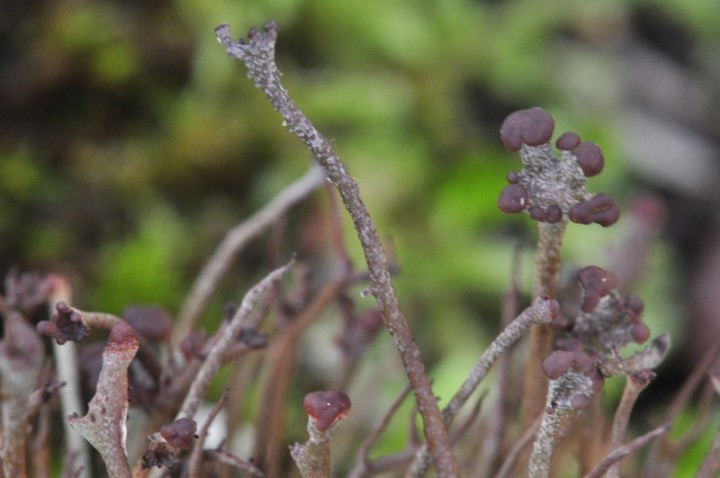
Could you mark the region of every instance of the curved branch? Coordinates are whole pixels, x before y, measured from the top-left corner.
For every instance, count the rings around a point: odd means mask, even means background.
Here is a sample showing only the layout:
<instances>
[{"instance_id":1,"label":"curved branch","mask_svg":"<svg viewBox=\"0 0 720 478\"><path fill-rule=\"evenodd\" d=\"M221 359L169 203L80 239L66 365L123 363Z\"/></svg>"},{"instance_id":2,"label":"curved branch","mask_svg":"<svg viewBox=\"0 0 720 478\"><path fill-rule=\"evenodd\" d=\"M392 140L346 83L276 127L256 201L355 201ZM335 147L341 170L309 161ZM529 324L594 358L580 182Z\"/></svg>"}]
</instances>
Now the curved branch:
<instances>
[{"instance_id":1,"label":"curved branch","mask_svg":"<svg viewBox=\"0 0 720 478\"><path fill-rule=\"evenodd\" d=\"M227 271L231 267L233 260L249 241L257 236L274 222L291 207L304 199L324 183L325 173L318 165L312 165L305 174L280 192L274 199L246 220L229 231L206 264L195 281L178 315L177 323L173 329L172 343L176 346L193 327L198 318L205 308L210 297L217 287L220 280Z\"/></svg>"}]
</instances>

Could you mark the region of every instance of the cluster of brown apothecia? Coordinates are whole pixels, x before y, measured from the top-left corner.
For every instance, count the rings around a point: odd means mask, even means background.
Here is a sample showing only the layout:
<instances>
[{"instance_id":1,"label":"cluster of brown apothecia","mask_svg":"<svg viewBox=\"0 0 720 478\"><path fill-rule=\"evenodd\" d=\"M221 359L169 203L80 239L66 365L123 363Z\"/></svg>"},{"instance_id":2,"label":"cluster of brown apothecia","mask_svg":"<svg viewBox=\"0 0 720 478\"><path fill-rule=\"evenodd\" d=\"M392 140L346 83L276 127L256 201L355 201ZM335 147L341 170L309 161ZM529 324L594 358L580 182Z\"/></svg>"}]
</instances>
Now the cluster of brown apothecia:
<instances>
[{"instance_id":1,"label":"cluster of brown apothecia","mask_svg":"<svg viewBox=\"0 0 720 478\"><path fill-rule=\"evenodd\" d=\"M616 223L619 217L619 207L612 198L605 194L592 195L585 189L585 178L600 174L604 165L604 158L600 146L591 142L582 142L577 133L567 132L561 135L556 142L556 147L562 152L558 158L554 153L550 143L554 128L554 120L545 110L536 107L517 111L509 115L501 125L500 136L507 150L519 153L524 166L520 172L510 171L507 176L508 185L503 190L499 198L499 207L505 213L516 213L525 211L536 221L555 223L568 219L573 222L583 224L596 223L606 227Z\"/></svg>"},{"instance_id":2,"label":"cluster of brown apothecia","mask_svg":"<svg viewBox=\"0 0 720 478\"><path fill-rule=\"evenodd\" d=\"M561 154L556 156L550 143L554 128L554 119L542 108L530 108L511 113L500 127L500 136L506 148L519 154L523 164L521 172L510 171L507 177L509 185L502 190L498 203L501 210L506 213L526 212L534 221L551 224L573 222L583 224L595 223L605 227L615 224L619 217L619 207L611 197L605 194L592 195L585 187L586 178L600 174L604 165L604 159L600 146L591 142L582 142L578 134L571 132L563 133L554 144ZM551 322L556 335L552 352L544 359L543 369L547 377L557 385L562 380L565 384L556 388L554 406L566 406L576 409L585 408L589 403L589 397L602 389L605 377L599 365L607 360L617 360L622 347L631 342L642 343L648 340L650 331L640 318L645 305L637 295L622 296L617 290L618 280L613 273L596 266L588 266L579 270L574 276L582 292L581 296L569 301L563 299L562 312ZM562 237L564 227L552 232Z\"/></svg>"}]
</instances>

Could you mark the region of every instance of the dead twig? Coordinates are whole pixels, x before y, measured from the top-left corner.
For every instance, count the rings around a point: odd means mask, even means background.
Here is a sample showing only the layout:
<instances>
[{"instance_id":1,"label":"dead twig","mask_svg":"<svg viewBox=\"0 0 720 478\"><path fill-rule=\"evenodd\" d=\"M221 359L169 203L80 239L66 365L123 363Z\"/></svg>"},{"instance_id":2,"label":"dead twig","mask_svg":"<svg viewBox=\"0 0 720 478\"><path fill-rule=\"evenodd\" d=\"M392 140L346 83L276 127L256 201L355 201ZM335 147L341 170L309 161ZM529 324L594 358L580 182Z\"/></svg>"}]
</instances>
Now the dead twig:
<instances>
[{"instance_id":1,"label":"dead twig","mask_svg":"<svg viewBox=\"0 0 720 478\"><path fill-rule=\"evenodd\" d=\"M325 175L321 167L314 164L308 170L305 175L286 187L270 202L246 220L229 231L205 265L195 281L179 312L176 324L173 329L172 343L175 348L193 327L197 319L203 311L221 279L233 263L234 259L251 240L256 237L275 222L283 214L294 205L303 200L323 184Z\"/></svg>"},{"instance_id":2,"label":"dead twig","mask_svg":"<svg viewBox=\"0 0 720 478\"><path fill-rule=\"evenodd\" d=\"M245 321L250 315L256 303L264 293L292 267L295 261L294 259L285 265L273 271L249 290L244 297L240 306L228 325L224 329L221 336L208 354L191 386L180 410L175 420L185 417L192 418L197 410L212 380L222 364L222 360L227 350L232 344L245 325Z\"/></svg>"},{"instance_id":3,"label":"dead twig","mask_svg":"<svg viewBox=\"0 0 720 478\"><path fill-rule=\"evenodd\" d=\"M653 430L610 452L607 457L602 460L590 473L586 474L583 478L600 478L608 469L611 466L625 457L636 451L644 446L652 440L668 432L671 427L669 424L663 424Z\"/></svg>"}]
</instances>

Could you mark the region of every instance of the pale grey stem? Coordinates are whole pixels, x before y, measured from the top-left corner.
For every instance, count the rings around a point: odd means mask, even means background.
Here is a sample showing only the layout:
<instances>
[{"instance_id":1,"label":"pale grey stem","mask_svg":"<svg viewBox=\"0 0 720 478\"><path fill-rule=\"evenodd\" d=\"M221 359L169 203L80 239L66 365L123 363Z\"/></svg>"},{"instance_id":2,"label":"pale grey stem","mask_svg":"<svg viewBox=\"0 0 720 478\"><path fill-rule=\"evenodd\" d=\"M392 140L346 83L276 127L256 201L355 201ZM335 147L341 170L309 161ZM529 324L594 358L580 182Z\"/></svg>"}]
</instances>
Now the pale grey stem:
<instances>
[{"instance_id":1,"label":"pale grey stem","mask_svg":"<svg viewBox=\"0 0 720 478\"><path fill-rule=\"evenodd\" d=\"M53 339L52 348L54 357L55 371L58 382L66 384L58 390L63 417L84 409L85 405L81 400L79 376L79 367L77 353L77 346L75 342L69 341L62 345L57 344ZM63 456L75 458L76 469L81 470L77 478L90 478L91 463L88 443L80 433L71 426L69 422L63 420L65 452Z\"/></svg>"},{"instance_id":2,"label":"pale grey stem","mask_svg":"<svg viewBox=\"0 0 720 478\"><path fill-rule=\"evenodd\" d=\"M62 416L68 416L81 410L85 407L81 400L79 368L77 353L77 346L75 342L69 341L63 345L59 345L53 339L52 346L54 358L56 380L65 385L58 389L60 401ZM76 467L79 471L78 478L90 478L91 465L90 452L88 443L80 433L71 426L69 422L63 419L65 457L73 457ZM57 303L62 302L70 304L72 300L72 295L70 286L66 279L58 276L54 278L52 294L49 301L49 315L51 316L55 313Z\"/></svg>"},{"instance_id":3,"label":"pale grey stem","mask_svg":"<svg viewBox=\"0 0 720 478\"><path fill-rule=\"evenodd\" d=\"M550 380L545 409L529 461L529 470L528 477L533 478L548 478L550 471L550 465L558 441L569 426L577 413L576 405L574 403L578 395L584 395L587 399L591 398L594 392L592 379L580 370L572 368L556 380Z\"/></svg>"},{"instance_id":4,"label":"pale grey stem","mask_svg":"<svg viewBox=\"0 0 720 478\"><path fill-rule=\"evenodd\" d=\"M275 45L279 27L273 22L267 22L262 29L251 28L247 41L236 42L232 40L229 25L222 25L216 28L216 36L225 48L227 54L242 61L248 69L248 75L253 81L256 87L262 90L275 110L281 114L288 130L302 140L327 172L328 178L340 193L344 205L351 217L363 250L368 267L371 285L370 290L381 310L385 325L394 342L414 391L418 410L423 419L425 436L438 476L451 478L460 475L460 468L453 454L449 437L418 347L399 306L399 302L392 283L387 257L372 219L360 195L358 184L347 172L330 142L315 128L311 122L292 100L280 80L281 75L275 62Z\"/></svg>"},{"instance_id":5,"label":"pale grey stem","mask_svg":"<svg viewBox=\"0 0 720 478\"><path fill-rule=\"evenodd\" d=\"M205 441L211 426L213 422L224 406L227 400L229 390L227 387L200 429L196 440L193 446L187 466L188 471L187 474L188 478L200 478L200 471L201 459L203 454Z\"/></svg>"},{"instance_id":6,"label":"pale grey stem","mask_svg":"<svg viewBox=\"0 0 720 478\"><path fill-rule=\"evenodd\" d=\"M209 259L196 279L178 315L177 322L173 329L172 343L175 347L194 326L198 318L202 313L221 279L232 265L234 259L244 248L251 241L274 223L293 206L306 198L324 183L325 174L323 168L314 162L304 175L289 185L261 209L241 223L230 230Z\"/></svg>"},{"instance_id":7,"label":"pale grey stem","mask_svg":"<svg viewBox=\"0 0 720 478\"><path fill-rule=\"evenodd\" d=\"M450 402L443 410L443 417L446 427L450 426L462 407L484 378L501 354L527 333L533 325L549 323L557 313L558 305L555 300L537 299L531 306L526 309L501 332L484 352L473 367L469 376L453 397ZM426 473L429 462L428 449L424 446L418 450L415 459L406 476L410 478L419 478Z\"/></svg>"},{"instance_id":8,"label":"pale grey stem","mask_svg":"<svg viewBox=\"0 0 720 478\"><path fill-rule=\"evenodd\" d=\"M531 306L526 309L502 331L484 352L474 366L469 376L443 411L443 417L448 427L451 423L461 408L482 381L501 354L527 333L533 325L550 323L558 310L557 301L545 299L537 299Z\"/></svg>"},{"instance_id":9,"label":"pale grey stem","mask_svg":"<svg viewBox=\"0 0 720 478\"><path fill-rule=\"evenodd\" d=\"M309 418L307 428L309 436L308 441L302 444L297 443L290 447L290 453L298 468L303 478L328 478L330 475L330 443L331 433L334 427L324 431L321 431L316 428L313 418Z\"/></svg>"},{"instance_id":10,"label":"pale grey stem","mask_svg":"<svg viewBox=\"0 0 720 478\"><path fill-rule=\"evenodd\" d=\"M583 478L600 478L610 466L641 448L654 439L668 432L671 428L669 424L664 424L620 447L616 448L607 455L590 473L586 474Z\"/></svg>"},{"instance_id":11,"label":"pale grey stem","mask_svg":"<svg viewBox=\"0 0 720 478\"><path fill-rule=\"evenodd\" d=\"M186 417L192 418L196 412L207 391L212 380L222 365L222 359L228 348L232 345L244 326L246 320L250 315L255 305L265 291L271 288L294 264L294 259L288 263L270 273L247 292L235 314L228 325L224 328L220 337L208 354L191 386L180 410L175 419Z\"/></svg>"},{"instance_id":12,"label":"pale grey stem","mask_svg":"<svg viewBox=\"0 0 720 478\"><path fill-rule=\"evenodd\" d=\"M650 370L646 370L636 374L626 376L626 383L620 403L617 408L613 422L611 433L610 445L610 449L615 449L620 447L624 440L631 413L635 403L640 394L651 382L655 377L655 373ZM607 471L606 478L620 478L620 468L619 462L610 466Z\"/></svg>"},{"instance_id":13,"label":"pale grey stem","mask_svg":"<svg viewBox=\"0 0 720 478\"><path fill-rule=\"evenodd\" d=\"M529 463L529 470L528 477L533 478L545 478L549 477L550 469L550 462L554 452L557 439L561 424L571 410L567 406L550 413L545 413L539 428L533 448Z\"/></svg>"},{"instance_id":14,"label":"pale grey stem","mask_svg":"<svg viewBox=\"0 0 720 478\"><path fill-rule=\"evenodd\" d=\"M205 453L208 453L220 462L236 468L242 473L243 472L251 476L258 478L264 478L265 476L264 472L260 470L250 461L241 459L237 456L221 448L220 449L210 450L205 450Z\"/></svg>"},{"instance_id":15,"label":"pale grey stem","mask_svg":"<svg viewBox=\"0 0 720 478\"><path fill-rule=\"evenodd\" d=\"M606 377L621 375L630 375L638 373L642 371L656 368L662 361L670 350L671 343L669 334L663 333L655 339L645 348L639 351L629 358L623 359L607 360L600 363L598 367L601 373Z\"/></svg>"},{"instance_id":16,"label":"pale grey stem","mask_svg":"<svg viewBox=\"0 0 720 478\"><path fill-rule=\"evenodd\" d=\"M28 469L27 448L30 418L34 412L29 397L38 387L44 360L43 343L33 327L22 314L13 309L3 317L3 337L0 341L0 423L2 423L2 438L0 442L0 476L16 478L26 478Z\"/></svg>"}]
</instances>

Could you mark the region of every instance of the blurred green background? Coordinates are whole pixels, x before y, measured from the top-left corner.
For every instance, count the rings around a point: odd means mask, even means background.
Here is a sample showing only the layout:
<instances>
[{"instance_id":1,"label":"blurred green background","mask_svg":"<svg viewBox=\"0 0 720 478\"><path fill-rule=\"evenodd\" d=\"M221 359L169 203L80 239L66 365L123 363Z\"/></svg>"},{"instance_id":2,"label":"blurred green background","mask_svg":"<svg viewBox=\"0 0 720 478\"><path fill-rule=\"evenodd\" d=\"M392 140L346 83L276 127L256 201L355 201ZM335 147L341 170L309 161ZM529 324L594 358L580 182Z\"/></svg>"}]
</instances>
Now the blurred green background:
<instances>
[{"instance_id":1,"label":"blurred green background","mask_svg":"<svg viewBox=\"0 0 720 478\"><path fill-rule=\"evenodd\" d=\"M649 266L640 287L653 333L672 330L681 351L695 330L720 327L717 309L694 297L694 283L718 280L720 265L699 280L699 267L718 255L717 202L718 154L720 139L720 4L715 0L608 1L452 0L335 1L323 0L150 1L4 0L0 17L0 270L5 274L12 267L62 272L72 279L77 306L117 313L127 304L155 303L175 313L201 266L228 229L241 221L302 173L310 160L305 147L282 127L279 117L246 77L243 65L227 57L212 33L217 24L231 23L236 37L272 18L279 24L278 61L290 94L332 142L354 176L383 236L393 245L400 272L396 280L402 304L437 375L440 389L455 387L498 326L500 295L508 287L513 246L524 245L523 289L530 290L534 228L527 218L502 216L495 203L507 170L521 167L517 157L501 148L497 132L504 117L515 109L541 105L556 118L557 132L572 130L604 147L607 171L588 182L590 191L610 193L625 209L636 196L651 193L667 206L667 222L650 251ZM611 229L570 225L565 251L568 264L608 264L608 252L629 225L626 221ZM292 212L286 248L316 258L328 232L311 219L328 208L323 192ZM268 233L241 256L216 305L239 298L245 287L267 270ZM348 224L347 245L361 267L361 252ZM677 133L676 150L662 142ZM683 375L681 364L667 375Z\"/></svg>"}]
</instances>

